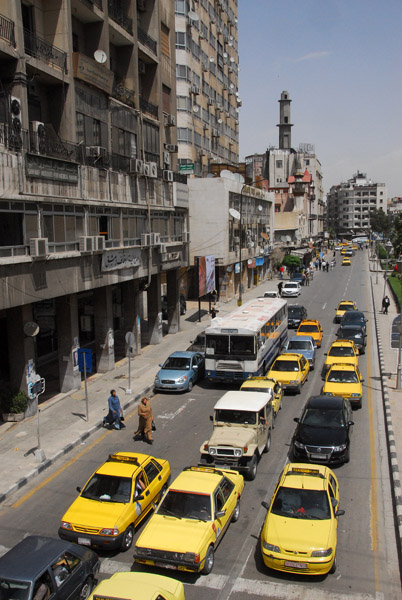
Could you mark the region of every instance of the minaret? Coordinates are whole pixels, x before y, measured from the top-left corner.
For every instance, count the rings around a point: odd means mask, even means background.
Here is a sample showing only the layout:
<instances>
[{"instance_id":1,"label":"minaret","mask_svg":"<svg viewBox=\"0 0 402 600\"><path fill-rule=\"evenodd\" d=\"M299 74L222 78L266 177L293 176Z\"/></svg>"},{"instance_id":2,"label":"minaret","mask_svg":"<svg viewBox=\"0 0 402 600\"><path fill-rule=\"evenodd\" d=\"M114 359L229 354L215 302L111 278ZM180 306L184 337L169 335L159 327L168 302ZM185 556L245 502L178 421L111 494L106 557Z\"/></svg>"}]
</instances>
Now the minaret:
<instances>
[{"instance_id":1,"label":"minaret","mask_svg":"<svg viewBox=\"0 0 402 600\"><path fill-rule=\"evenodd\" d=\"M291 148L291 127L293 126L290 122L290 106L291 100L288 91L282 91L281 98L278 102L280 103L280 122L277 126L279 127L279 149L283 150Z\"/></svg>"}]
</instances>

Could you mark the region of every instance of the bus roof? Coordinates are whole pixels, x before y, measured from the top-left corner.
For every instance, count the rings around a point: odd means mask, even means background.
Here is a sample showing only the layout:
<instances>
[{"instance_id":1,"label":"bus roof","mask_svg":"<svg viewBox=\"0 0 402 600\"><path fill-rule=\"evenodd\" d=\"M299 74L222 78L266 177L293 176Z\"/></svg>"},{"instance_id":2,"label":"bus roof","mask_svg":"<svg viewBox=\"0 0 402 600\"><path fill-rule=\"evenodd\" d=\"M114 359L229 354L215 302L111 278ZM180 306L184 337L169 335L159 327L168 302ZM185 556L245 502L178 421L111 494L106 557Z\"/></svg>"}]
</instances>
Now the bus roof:
<instances>
[{"instance_id":1,"label":"bus roof","mask_svg":"<svg viewBox=\"0 0 402 600\"><path fill-rule=\"evenodd\" d=\"M224 333L253 334L259 331L263 325L267 322L282 308L287 305L287 301L280 298L256 298L245 303L227 315L220 317L219 316L213 319L210 326L206 329L205 334L220 334Z\"/></svg>"}]
</instances>

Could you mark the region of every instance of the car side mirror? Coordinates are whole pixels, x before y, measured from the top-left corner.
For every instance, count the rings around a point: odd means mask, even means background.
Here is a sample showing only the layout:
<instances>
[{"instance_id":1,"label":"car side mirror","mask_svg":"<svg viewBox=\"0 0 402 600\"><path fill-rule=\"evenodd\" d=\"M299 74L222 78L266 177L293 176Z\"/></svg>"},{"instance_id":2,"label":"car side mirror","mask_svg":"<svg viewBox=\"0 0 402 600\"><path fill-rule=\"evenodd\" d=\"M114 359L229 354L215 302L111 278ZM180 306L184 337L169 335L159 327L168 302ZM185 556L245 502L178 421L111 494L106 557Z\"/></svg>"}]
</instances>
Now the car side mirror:
<instances>
[{"instance_id":1,"label":"car side mirror","mask_svg":"<svg viewBox=\"0 0 402 600\"><path fill-rule=\"evenodd\" d=\"M209 418L211 422L212 420L213 422L213 417L211 414Z\"/></svg>"},{"instance_id":2,"label":"car side mirror","mask_svg":"<svg viewBox=\"0 0 402 600\"><path fill-rule=\"evenodd\" d=\"M327 356L327 353L324 353L324 356Z\"/></svg>"},{"instance_id":3,"label":"car side mirror","mask_svg":"<svg viewBox=\"0 0 402 600\"><path fill-rule=\"evenodd\" d=\"M349 421L348 424L348 426L353 426L354 425L354 421Z\"/></svg>"},{"instance_id":4,"label":"car side mirror","mask_svg":"<svg viewBox=\"0 0 402 600\"><path fill-rule=\"evenodd\" d=\"M364 378L362 378L359 380L363 383L365 381Z\"/></svg>"},{"instance_id":5,"label":"car side mirror","mask_svg":"<svg viewBox=\"0 0 402 600\"><path fill-rule=\"evenodd\" d=\"M262 501L261 504L266 510L269 510L269 505L266 501Z\"/></svg>"},{"instance_id":6,"label":"car side mirror","mask_svg":"<svg viewBox=\"0 0 402 600\"><path fill-rule=\"evenodd\" d=\"M162 367L162 364L159 364L159 367Z\"/></svg>"},{"instance_id":7,"label":"car side mirror","mask_svg":"<svg viewBox=\"0 0 402 600\"><path fill-rule=\"evenodd\" d=\"M296 416L293 420L295 421L293 422L299 423L300 421L301 420L297 417Z\"/></svg>"},{"instance_id":8,"label":"car side mirror","mask_svg":"<svg viewBox=\"0 0 402 600\"><path fill-rule=\"evenodd\" d=\"M77 492L80 493L81 493L82 489L81 487L77 486L76 489Z\"/></svg>"},{"instance_id":9,"label":"car side mirror","mask_svg":"<svg viewBox=\"0 0 402 600\"><path fill-rule=\"evenodd\" d=\"M226 510L222 510L220 511L216 511L215 514L215 518L221 518L225 516L226 512Z\"/></svg>"},{"instance_id":10,"label":"car side mirror","mask_svg":"<svg viewBox=\"0 0 402 600\"><path fill-rule=\"evenodd\" d=\"M337 510L335 513L335 517L337 517L341 516L345 514L345 510Z\"/></svg>"},{"instance_id":11,"label":"car side mirror","mask_svg":"<svg viewBox=\"0 0 402 600\"><path fill-rule=\"evenodd\" d=\"M198 365L193 365L193 370L198 370Z\"/></svg>"}]
</instances>

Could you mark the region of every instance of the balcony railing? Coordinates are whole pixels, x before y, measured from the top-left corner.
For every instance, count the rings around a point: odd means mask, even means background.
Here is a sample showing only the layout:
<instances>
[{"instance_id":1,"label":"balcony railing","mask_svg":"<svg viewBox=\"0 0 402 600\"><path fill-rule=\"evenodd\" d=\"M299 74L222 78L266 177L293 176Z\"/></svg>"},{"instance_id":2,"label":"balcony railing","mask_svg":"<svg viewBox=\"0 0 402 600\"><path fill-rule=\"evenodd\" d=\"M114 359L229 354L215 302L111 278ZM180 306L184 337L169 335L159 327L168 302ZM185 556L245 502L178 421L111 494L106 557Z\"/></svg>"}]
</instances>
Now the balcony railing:
<instances>
[{"instance_id":1,"label":"balcony railing","mask_svg":"<svg viewBox=\"0 0 402 600\"><path fill-rule=\"evenodd\" d=\"M1 15L0 16L0 37L4 39L10 43L14 47L16 46L15 39L14 22Z\"/></svg>"},{"instance_id":2,"label":"balcony railing","mask_svg":"<svg viewBox=\"0 0 402 600\"><path fill-rule=\"evenodd\" d=\"M133 34L133 20L125 14L122 10L120 6L118 6L115 0L108 0L108 6L109 16L131 35Z\"/></svg>"},{"instance_id":3,"label":"balcony railing","mask_svg":"<svg viewBox=\"0 0 402 600\"><path fill-rule=\"evenodd\" d=\"M135 109L135 92L132 90L127 88L120 82L116 82L113 86L112 96L118 100L131 107Z\"/></svg>"},{"instance_id":4,"label":"balcony railing","mask_svg":"<svg viewBox=\"0 0 402 600\"><path fill-rule=\"evenodd\" d=\"M147 100L141 97L140 100L140 106L141 110L150 114L156 118L158 118L158 106L153 104Z\"/></svg>"},{"instance_id":5,"label":"balcony railing","mask_svg":"<svg viewBox=\"0 0 402 600\"><path fill-rule=\"evenodd\" d=\"M25 53L38 59L44 60L59 67L67 73L67 55L65 52L50 44L46 41L40 38L30 31L24 28L24 37Z\"/></svg>"},{"instance_id":6,"label":"balcony railing","mask_svg":"<svg viewBox=\"0 0 402 600\"><path fill-rule=\"evenodd\" d=\"M147 47L156 55L157 53L157 41L147 34L144 30L139 27L138 26L137 31L138 41Z\"/></svg>"},{"instance_id":7,"label":"balcony railing","mask_svg":"<svg viewBox=\"0 0 402 600\"><path fill-rule=\"evenodd\" d=\"M46 156L74 162L82 162L83 150L82 145L78 145L70 142L65 141L56 136L50 136L46 133L40 136L35 132L29 132L29 150L30 152Z\"/></svg>"}]
</instances>

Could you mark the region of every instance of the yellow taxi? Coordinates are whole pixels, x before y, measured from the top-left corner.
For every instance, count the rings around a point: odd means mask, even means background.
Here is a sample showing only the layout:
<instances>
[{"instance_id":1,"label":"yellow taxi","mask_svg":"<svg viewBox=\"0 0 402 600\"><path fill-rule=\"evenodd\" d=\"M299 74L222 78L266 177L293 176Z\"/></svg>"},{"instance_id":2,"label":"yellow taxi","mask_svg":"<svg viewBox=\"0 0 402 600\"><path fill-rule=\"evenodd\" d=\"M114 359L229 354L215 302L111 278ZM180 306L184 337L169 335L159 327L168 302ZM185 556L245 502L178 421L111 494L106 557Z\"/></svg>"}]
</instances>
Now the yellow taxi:
<instances>
[{"instance_id":1,"label":"yellow taxi","mask_svg":"<svg viewBox=\"0 0 402 600\"><path fill-rule=\"evenodd\" d=\"M349 266L351 265L351 261L350 258L346 257L344 258L343 258L342 262L342 266Z\"/></svg>"},{"instance_id":2,"label":"yellow taxi","mask_svg":"<svg viewBox=\"0 0 402 600\"><path fill-rule=\"evenodd\" d=\"M356 244L352 244L351 247L351 249L356 250L358 250L358 245Z\"/></svg>"},{"instance_id":3,"label":"yellow taxi","mask_svg":"<svg viewBox=\"0 0 402 600\"><path fill-rule=\"evenodd\" d=\"M272 391L273 396L272 400L272 404L275 418L278 412L282 408L281 404L282 404L283 391L282 386L276 379L265 376L254 376L246 380L242 385L240 389L246 391L265 392L267 389Z\"/></svg>"},{"instance_id":4,"label":"yellow taxi","mask_svg":"<svg viewBox=\"0 0 402 600\"><path fill-rule=\"evenodd\" d=\"M325 378L326 373L333 364L351 364L358 367L358 350L352 340L342 339L338 339L332 343L328 351L324 356L326 356L322 372L322 377Z\"/></svg>"},{"instance_id":5,"label":"yellow taxi","mask_svg":"<svg viewBox=\"0 0 402 600\"><path fill-rule=\"evenodd\" d=\"M301 336L307 335L311 336L318 347L322 346L321 345L323 334L323 330L318 320L309 319L307 320L302 320L296 332L296 335L303 335Z\"/></svg>"},{"instance_id":6,"label":"yellow taxi","mask_svg":"<svg viewBox=\"0 0 402 600\"><path fill-rule=\"evenodd\" d=\"M184 589L183 583L174 579L165 576L147 573L133 572L118 572L111 576L111 577L100 582L94 590L88 600L121 600L185 600Z\"/></svg>"},{"instance_id":7,"label":"yellow taxi","mask_svg":"<svg viewBox=\"0 0 402 600\"><path fill-rule=\"evenodd\" d=\"M281 385L283 390L291 390L300 393L302 386L307 379L310 367L307 359L302 354L296 353L281 353L275 360L268 373L268 378L276 379Z\"/></svg>"},{"instance_id":8,"label":"yellow taxi","mask_svg":"<svg viewBox=\"0 0 402 600\"><path fill-rule=\"evenodd\" d=\"M357 306L355 302L346 300L344 300L339 303L337 308L336 309L335 322L339 323L345 312L353 311L357 311Z\"/></svg>"},{"instance_id":9,"label":"yellow taxi","mask_svg":"<svg viewBox=\"0 0 402 600\"><path fill-rule=\"evenodd\" d=\"M288 463L279 478L271 503L262 502L262 506L268 510L261 535L261 548L264 564L271 569L287 572L308 575L321 575L335 572L336 566L337 528L337 518L345 513L339 509L339 487L337 479L333 471L324 465L317 465Z\"/></svg>"},{"instance_id":10,"label":"yellow taxi","mask_svg":"<svg viewBox=\"0 0 402 600\"><path fill-rule=\"evenodd\" d=\"M172 483L155 513L151 518L136 542L134 556L138 563L182 571L208 573L213 569L215 551L230 523L238 520L240 512L240 498L244 488L244 477L235 471L200 466L186 468Z\"/></svg>"},{"instance_id":11,"label":"yellow taxi","mask_svg":"<svg viewBox=\"0 0 402 600\"><path fill-rule=\"evenodd\" d=\"M340 252L341 255L345 255L346 253L347 248L345 247L344 246Z\"/></svg>"},{"instance_id":12,"label":"yellow taxi","mask_svg":"<svg viewBox=\"0 0 402 600\"><path fill-rule=\"evenodd\" d=\"M150 511L154 510L169 485L170 477L170 466L168 461L143 454L128 452L118 452L110 455L107 461L95 471L82 490L77 488L80 494L64 515L58 532L61 539L96 548L115 549L126 551L131 547L134 535L134 529Z\"/></svg>"},{"instance_id":13,"label":"yellow taxi","mask_svg":"<svg viewBox=\"0 0 402 600\"><path fill-rule=\"evenodd\" d=\"M327 372L322 392L325 395L338 396L343 397L349 400L352 407L361 408L363 395L362 384L364 380L358 367L354 364L334 363Z\"/></svg>"}]
</instances>

